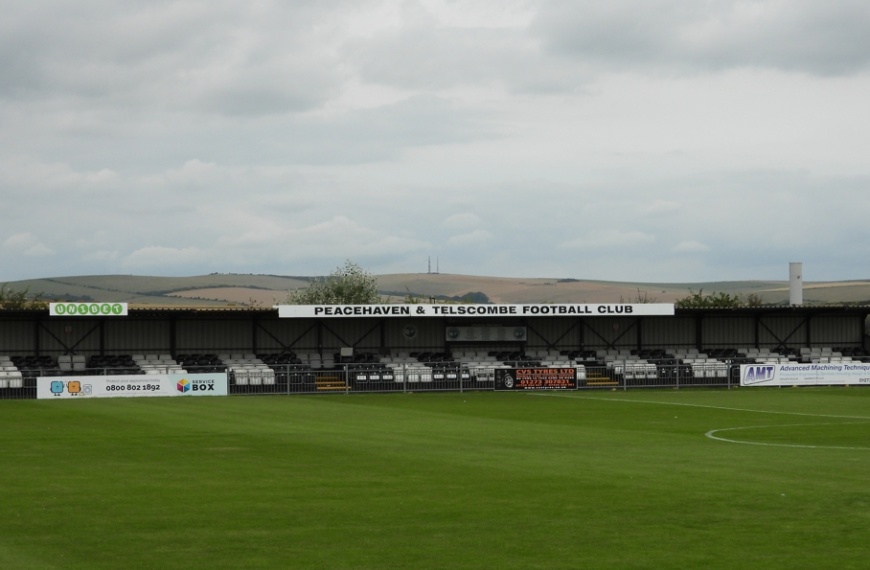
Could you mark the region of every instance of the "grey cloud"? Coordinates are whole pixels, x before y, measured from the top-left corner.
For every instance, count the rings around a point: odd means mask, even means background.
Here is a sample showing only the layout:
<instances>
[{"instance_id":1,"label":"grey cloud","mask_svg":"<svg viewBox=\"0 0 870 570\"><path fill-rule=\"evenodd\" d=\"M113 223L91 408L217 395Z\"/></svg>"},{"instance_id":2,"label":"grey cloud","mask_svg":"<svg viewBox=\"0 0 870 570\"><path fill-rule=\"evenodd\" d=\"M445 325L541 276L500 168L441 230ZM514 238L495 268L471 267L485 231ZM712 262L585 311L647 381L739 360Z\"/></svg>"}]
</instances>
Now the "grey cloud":
<instances>
[{"instance_id":1,"label":"grey cloud","mask_svg":"<svg viewBox=\"0 0 870 570\"><path fill-rule=\"evenodd\" d=\"M644 71L651 66L672 68L678 70L715 70L738 67L762 67L824 75L852 73L867 69L870 64L870 5L860 0L825 2L810 0L782 2L772 0L703 2L676 0L655 0L644 2L621 0L603 3L554 0L544 4L532 29L551 52L594 63Z\"/></svg>"},{"instance_id":2,"label":"grey cloud","mask_svg":"<svg viewBox=\"0 0 870 570\"><path fill-rule=\"evenodd\" d=\"M369 109L353 110L334 115L254 117L244 114L244 107L239 100L238 116L230 120L212 120L196 126L185 123L165 126L154 130L141 129L137 137L128 140L108 138L90 145L92 155L98 149L115 170L132 160L131 168L150 160L158 168L176 168L178 164L194 159L228 165L279 165L283 167L294 165L341 165L394 160L410 149L488 139L500 136L488 113L464 108L444 98L422 95L391 104ZM135 154L140 147L147 150L142 156Z\"/></svg>"},{"instance_id":3,"label":"grey cloud","mask_svg":"<svg viewBox=\"0 0 870 570\"><path fill-rule=\"evenodd\" d=\"M292 122L286 130L271 133L267 149L263 149L270 159L297 164L309 163L314 164L322 163L344 164L382 161L396 158L408 149L465 142L497 137L499 133L491 124L487 113L465 109L444 98L428 96L417 96L391 105L354 111L335 118L301 118Z\"/></svg>"},{"instance_id":4,"label":"grey cloud","mask_svg":"<svg viewBox=\"0 0 870 570\"><path fill-rule=\"evenodd\" d=\"M238 117L228 120L214 118L192 122L189 116L182 115L173 123L174 113L154 123L140 123L136 117L120 117L115 125L104 125L102 120L94 118L94 133L66 132L42 117L35 124L19 126L31 131L23 141L7 137L0 140L9 153L21 152L31 143L44 154L43 162L66 161L78 169L98 171L105 169L132 174L172 168L193 159L230 165L249 164L297 165L304 164L350 164L394 159L410 148L481 140L500 136L488 112L464 108L446 99L432 96L419 96L381 107L349 111L335 116L296 116L252 117L244 113L246 103L236 99ZM26 164L10 165L9 176L33 177L38 171L26 172ZM230 101L223 100L224 111L230 111ZM50 138L47 142L40 137L43 131ZM45 164L40 164L40 171L49 167Z\"/></svg>"},{"instance_id":5,"label":"grey cloud","mask_svg":"<svg viewBox=\"0 0 870 570\"><path fill-rule=\"evenodd\" d=\"M530 37L525 28L515 25L501 27L443 26L431 15L420 9L411 20L399 28L347 43L344 47L346 60L352 62L360 76L364 81L413 90L442 90L464 86L496 85L516 93L541 93L569 91L586 82L589 77L573 62L545 57L541 52L537 38Z\"/></svg>"},{"instance_id":6,"label":"grey cloud","mask_svg":"<svg viewBox=\"0 0 870 570\"><path fill-rule=\"evenodd\" d=\"M442 185L430 187L427 180L409 184L405 195L365 189L372 185L362 169L350 169L327 184L315 179L297 179L292 170L273 175L261 168L233 169L193 160L164 175L161 192L127 192L127 199L82 201L79 196L58 196L40 208L38 218L18 210L0 238L14 248L0 251L7 273L24 277L83 273L140 272L166 274L193 274L212 271L326 273L348 256L375 272L386 266L398 271L424 270L426 256L438 257L442 272L514 276L545 276L646 281L678 281L777 277L769 272L791 260L802 260L819 275L842 276L862 270L854 264L865 258L870 237L860 214L868 179L818 178L786 172L713 172L687 180L677 175L653 181L644 191L681 206L663 219L649 215L647 204L619 178L590 187L537 184L533 193L527 184ZM44 269L15 266L35 259L30 254L55 252ZM469 222L463 231L442 222L453 214ZM261 184L278 185L285 180L284 202L275 203L276 191ZM163 206L158 212L140 208L150 201ZM315 203L299 207L314 191L320 196ZM462 213L481 212L479 221Z\"/></svg>"},{"instance_id":7,"label":"grey cloud","mask_svg":"<svg viewBox=\"0 0 870 570\"><path fill-rule=\"evenodd\" d=\"M536 1L515 0L523 14L488 22L503 8L495 3L434 3L431 14L373 1L239 3L233 0L159 2L16 2L0 0L0 205L5 217L0 233L0 278L139 271L180 274L217 271L324 274L350 256L373 272L424 270L428 256L439 260L442 272L638 280L679 280L770 277L764 272L796 259L830 279L861 273L870 242L866 221L868 116L865 101L870 75L825 76L865 69L868 56L866 8L855 2L684 2L544 3L530 29Z\"/></svg>"},{"instance_id":8,"label":"grey cloud","mask_svg":"<svg viewBox=\"0 0 870 570\"><path fill-rule=\"evenodd\" d=\"M470 83L477 84L501 80L510 69L515 72L529 67L528 54L522 47L522 33L515 30L505 30L440 28L430 25L411 29L404 29L363 41L354 42L346 47L348 55L359 67L360 74L364 80L415 89L443 89Z\"/></svg>"},{"instance_id":9,"label":"grey cloud","mask_svg":"<svg viewBox=\"0 0 870 570\"><path fill-rule=\"evenodd\" d=\"M75 3L17 3L4 13L0 46L0 99L13 100L51 100L86 106L97 98L105 107L148 109L156 116L171 110L193 113L258 114L291 113L309 110L322 104L341 78L327 37L313 24L326 14L303 3L294 3L291 9L278 4L259 9L251 5L226 2L117 3L84 1Z\"/></svg>"},{"instance_id":10,"label":"grey cloud","mask_svg":"<svg viewBox=\"0 0 870 570\"><path fill-rule=\"evenodd\" d=\"M308 110L318 106L322 101L321 97L310 91L301 90L294 92L280 88L269 88L239 85L215 90L208 93L201 100L204 107L222 114L255 116L260 115L269 115Z\"/></svg>"}]
</instances>

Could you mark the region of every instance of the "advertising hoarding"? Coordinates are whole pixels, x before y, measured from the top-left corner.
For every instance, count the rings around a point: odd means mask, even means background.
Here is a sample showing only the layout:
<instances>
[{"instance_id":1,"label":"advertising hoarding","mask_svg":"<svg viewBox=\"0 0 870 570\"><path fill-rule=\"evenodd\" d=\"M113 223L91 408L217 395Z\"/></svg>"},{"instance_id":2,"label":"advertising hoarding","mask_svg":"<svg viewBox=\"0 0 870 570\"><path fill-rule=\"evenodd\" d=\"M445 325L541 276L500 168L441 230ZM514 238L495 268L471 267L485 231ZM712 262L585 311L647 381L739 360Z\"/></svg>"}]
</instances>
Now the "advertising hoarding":
<instances>
[{"instance_id":1,"label":"advertising hoarding","mask_svg":"<svg viewBox=\"0 0 870 570\"><path fill-rule=\"evenodd\" d=\"M168 374L84 376L54 376L37 378L37 399L72 399L95 398L177 396L228 396L228 381L226 373L189 374L177 373Z\"/></svg>"},{"instance_id":2,"label":"advertising hoarding","mask_svg":"<svg viewBox=\"0 0 870 570\"><path fill-rule=\"evenodd\" d=\"M102 316L106 317L113 316L127 316L128 312L128 304L117 302L53 302L49 304L49 312L50 316L84 316L93 317Z\"/></svg>"},{"instance_id":3,"label":"advertising hoarding","mask_svg":"<svg viewBox=\"0 0 870 570\"><path fill-rule=\"evenodd\" d=\"M850 362L828 363L794 363L749 364L740 366L740 386L801 386L824 385L870 385L870 363Z\"/></svg>"},{"instance_id":4,"label":"advertising hoarding","mask_svg":"<svg viewBox=\"0 0 870 570\"><path fill-rule=\"evenodd\" d=\"M521 390L577 390L577 370L572 367L560 367L558 368L507 368L495 370L495 389L504 391Z\"/></svg>"}]
</instances>

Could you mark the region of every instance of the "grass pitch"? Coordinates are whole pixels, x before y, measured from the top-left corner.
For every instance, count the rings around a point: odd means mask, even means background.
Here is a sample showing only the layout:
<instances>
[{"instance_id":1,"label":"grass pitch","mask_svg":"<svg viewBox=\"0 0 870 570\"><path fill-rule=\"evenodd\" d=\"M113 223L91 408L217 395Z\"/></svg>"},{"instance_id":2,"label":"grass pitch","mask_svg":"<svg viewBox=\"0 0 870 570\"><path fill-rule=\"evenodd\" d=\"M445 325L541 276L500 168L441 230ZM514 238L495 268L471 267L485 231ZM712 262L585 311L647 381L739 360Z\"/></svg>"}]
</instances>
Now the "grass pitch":
<instances>
[{"instance_id":1,"label":"grass pitch","mask_svg":"<svg viewBox=\"0 0 870 570\"><path fill-rule=\"evenodd\" d=\"M331 569L822 568L865 568L870 557L870 391L858 388L532 393L463 393L203 398L154 398L68 401L0 401L0 569Z\"/></svg>"}]
</instances>

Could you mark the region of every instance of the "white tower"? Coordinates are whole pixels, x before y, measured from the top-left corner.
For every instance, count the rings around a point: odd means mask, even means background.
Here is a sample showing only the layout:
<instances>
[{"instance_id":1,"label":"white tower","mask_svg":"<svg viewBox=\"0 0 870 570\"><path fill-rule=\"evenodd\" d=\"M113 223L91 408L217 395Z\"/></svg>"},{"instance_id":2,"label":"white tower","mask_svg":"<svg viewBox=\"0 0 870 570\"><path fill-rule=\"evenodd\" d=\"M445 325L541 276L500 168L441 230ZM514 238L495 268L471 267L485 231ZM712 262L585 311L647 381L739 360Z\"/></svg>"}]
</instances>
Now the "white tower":
<instances>
[{"instance_id":1,"label":"white tower","mask_svg":"<svg viewBox=\"0 0 870 570\"><path fill-rule=\"evenodd\" d=\"M789 281L790 305L794 306L803 304L802 266L802 262L791 262L789 265Z\"/></svg>"}]
</instances>

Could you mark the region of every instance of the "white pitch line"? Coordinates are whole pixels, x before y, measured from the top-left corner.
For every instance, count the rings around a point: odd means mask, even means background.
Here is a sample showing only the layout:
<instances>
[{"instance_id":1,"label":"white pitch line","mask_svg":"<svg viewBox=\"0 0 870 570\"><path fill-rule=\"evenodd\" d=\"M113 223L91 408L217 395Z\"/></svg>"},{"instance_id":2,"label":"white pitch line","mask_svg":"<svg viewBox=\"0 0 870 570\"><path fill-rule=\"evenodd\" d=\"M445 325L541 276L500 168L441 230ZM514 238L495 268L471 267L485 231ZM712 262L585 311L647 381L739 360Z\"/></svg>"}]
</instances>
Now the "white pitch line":
<instances>
[{"instance_id":1,"label":"white pitch line","mask_svg":"<svg viewBox=\"0 0 870 570\"><path fill-rule=\"evenodd\" d=\"M805 417L814 417L836 419L842 419L865 420L860 422L845 422L839 425L859 424L870 420L868 416L854 416L765 410L761 410L676 402L669 402L627 399L614 399L557 393L531 392L531 395L555 397L564 397L576 399L585 399L598 401L666 405L700 408L753 413L780 415L789 415ZM762 446L819 449L862 450L870 450L870 447L827 446L796 444L784 444L734 440L713 435L719 432L734 430L741 430L772 427L786 427L824 425L838 425L831 423L823 424L798 424L782 426L771 425L763 426L747 426L715 429L707 432L704 435L710 439L731 443Z\"/></svg>"},{"instance_id":2,"label":"white pitch line","mask_svg":"<svg viewBox=\"0 0 870 570\"><path fill-rule=\"evenodd\" d=\"M790 415L806 417L813 417L839 419L870 420L870 416L858 416L808 413L800 412L778 411L740 408L678 402L669 402L628 399L615 399L585 396L581 395L576 396L565 394L556 393L532 392L533 395L555 397L562 397L600 401L666 405L712 409L727 411L782 415Z\"/></svg>"},{"instance_id":3,"label":"white pitch line","mask_svg":"<svg viewBox=\"0 0 870 570\"><path fill-rule=\"evenodd\" d=\"M762 429L774 427L800 427L826 425L850 425L864 422L846 422L841 424L828 423L824 424L807 424L773 425L749 426L716 429L706 432L704 436L714 440L730 443L761 446L794 448L817 449L854 450L866 450L870 451L870 447L848 446L840 446L818 445L777 443L730 439L714 435L721 432L755 429Z\"/></svg>"}]
</instances>

